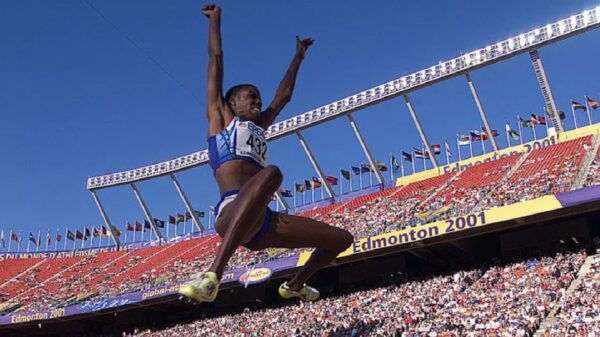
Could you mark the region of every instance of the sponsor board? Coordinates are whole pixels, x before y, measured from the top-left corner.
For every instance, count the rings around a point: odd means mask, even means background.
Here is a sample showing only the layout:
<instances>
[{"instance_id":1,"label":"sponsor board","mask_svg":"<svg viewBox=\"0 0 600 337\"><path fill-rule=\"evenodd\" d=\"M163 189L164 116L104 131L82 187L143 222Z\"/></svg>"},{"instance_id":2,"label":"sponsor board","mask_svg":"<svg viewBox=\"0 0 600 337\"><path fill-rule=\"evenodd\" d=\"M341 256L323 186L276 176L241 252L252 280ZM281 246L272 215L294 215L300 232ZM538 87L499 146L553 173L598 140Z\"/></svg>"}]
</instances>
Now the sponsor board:
<instances>
[{"instance_id":1,"label":"sponsor board","mask_svg":"<svg viewBox=\"0 0 600 337\"><path fill-rule=\"evenodd\" d=\"M272 269L264 267L260 268L251 269L241 275L238 280L242 284L247 285L252 284L259 283L266 280L270 278L272 274Z\"/></svg>"},{"instance_id":2,"label":"sponsor board","mask_svg":"<svg viewBox=\"0 0 600 337\"><path fill-rule=\"evenodd\" d=\"M559 201L555 196L545 196L542 197L506 206L494 208L480 212L438 221L412 228L408 228L379 235L367 237L357 240L345 251L338 255L338 258L399 245L408 244L456 232L464 231L472 228L490 225L491 224L544 212L555 210L563 207ZM297 266L303 266L310 257L311 252L303 252L299 257Z\"/></svg>"}]
</instances>

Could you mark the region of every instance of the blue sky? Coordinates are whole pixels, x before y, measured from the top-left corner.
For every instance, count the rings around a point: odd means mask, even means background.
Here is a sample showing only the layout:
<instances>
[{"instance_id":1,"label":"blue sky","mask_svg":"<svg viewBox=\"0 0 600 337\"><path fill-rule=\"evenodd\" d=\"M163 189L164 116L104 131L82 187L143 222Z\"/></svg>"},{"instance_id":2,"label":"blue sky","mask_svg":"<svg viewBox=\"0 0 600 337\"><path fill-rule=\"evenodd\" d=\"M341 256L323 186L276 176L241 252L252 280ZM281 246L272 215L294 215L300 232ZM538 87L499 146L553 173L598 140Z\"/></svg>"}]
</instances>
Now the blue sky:
<instances>
[{"instance_id":1,"label":"blue sky","mask_svg":"<svg viewBox=\"0 0 600 337\"><path fill-rule=\"evenodd\" d=\"M0 116L0 159L0 229L24 232L101 224L101 218L85 185L87 177L147 165L206 148L206 127L204 101L207 55L207 21L199 12L201 1L114 1L88 0L145 52L135 47L82 0L56 1L0 1ZM292 101L281 114L280 120L471 50L599 5L597 1L535 1L429 1L368 3L356 1L257 2L221 1L226 87L239 83L253 82L261 89L264 101L269 102L294 52L295 34L316 39L302 66ZM527 54L471 73L492 126L500 130L499 144L507 145L502 129L506 119L514 123L517 114L542 113L543 100ZM600 31L593 31L539 50L559 108L570 113L568 100L589 95L597 99L600 92L599 43ZM431 143L439 143L469 129L478 128L481 122L464 77L459 77L411 94L411 98ZM388 161L388 154L420 145L418 134L401 97L361 111L354 115L375 158ZM326 174L338 176L339 168L366 161L346 119L339 119L303 132ZM295 136L271 142L270 162L281 167L285 175L284 187L291 189L294 183L315 175ZM154 216L162 218L184 209L171 183L166 177L138 184ZM218 200L218 192L208 165L178 175L195 208L205 210ZM126 221L143 220L143 215L130 188L120 187L99 192L114 225L123 228ZM147 58L147 54L157 61L173 78ZM581 124L587 121L583 113L579 114ZM569 115L567 129L573 126Z\"/></svg>"}]
</instances>

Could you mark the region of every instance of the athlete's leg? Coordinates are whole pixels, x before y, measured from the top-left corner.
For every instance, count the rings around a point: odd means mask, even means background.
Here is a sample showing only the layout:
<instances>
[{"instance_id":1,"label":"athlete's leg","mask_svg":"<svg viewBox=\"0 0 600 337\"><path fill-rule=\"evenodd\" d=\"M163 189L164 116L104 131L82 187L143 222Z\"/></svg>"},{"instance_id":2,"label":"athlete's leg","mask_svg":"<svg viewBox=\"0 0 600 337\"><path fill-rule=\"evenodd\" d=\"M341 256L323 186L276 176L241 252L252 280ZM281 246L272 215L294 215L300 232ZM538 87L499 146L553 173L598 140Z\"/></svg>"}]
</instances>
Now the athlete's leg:
<instances>
[{"instance_id":1,"label":"athlete's leg","mask_svg":"<svg viewBox=\"0 0 600 337\"><path fill-rule=\"evenodd\" d=\"M217 231L223 240L217 252L216 258L208 271L216 273L219 279L221 278L228 261L239 245L249 241L260 229L263 223L265 211L274 194L279 187L283 179L281 172L276 166L268 166L259 172L248 181L240 190L234 201L228 204L226 208L221 211L215 226Z\"/></svg>"},{"instance_id":2,"label":"athlete's leg","mask_svg":"<svg viewBox=\"0 0 600 337\"><path fill-rule=\"evenodd\" d=\"M333 260L340 253L348 248L353 243L353 236L347 231L324 223L313 219L273 212L270 231L259 241L248 248L255 250L260 250L268 248L295 248L316 247L310 258L304 266L287 284L291 290L298 291L310 276Z\"/></svg>"}]
</instances>

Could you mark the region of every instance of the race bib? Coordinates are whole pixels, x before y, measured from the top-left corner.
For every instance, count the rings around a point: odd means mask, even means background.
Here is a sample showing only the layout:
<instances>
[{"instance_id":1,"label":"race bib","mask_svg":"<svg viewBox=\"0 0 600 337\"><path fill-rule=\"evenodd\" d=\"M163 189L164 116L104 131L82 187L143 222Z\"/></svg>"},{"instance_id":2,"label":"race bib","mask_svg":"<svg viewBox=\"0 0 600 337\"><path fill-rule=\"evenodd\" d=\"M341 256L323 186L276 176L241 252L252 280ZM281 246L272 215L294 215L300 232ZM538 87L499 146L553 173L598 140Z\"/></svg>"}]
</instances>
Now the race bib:
<instances>
[{"instance_id":1,"label":"race bib","mask_svg":"<svg viewBox=\"0 0 600 337\"><path fill-rule=\"evenodd\" d=\"M267 143L264 136L264 130L253 123L243 122L238 122L236 130L237 137L236 142L236 153L237 155L251 158L262 166L266 166L268 155Z\"/></svg>"}]
</instances>

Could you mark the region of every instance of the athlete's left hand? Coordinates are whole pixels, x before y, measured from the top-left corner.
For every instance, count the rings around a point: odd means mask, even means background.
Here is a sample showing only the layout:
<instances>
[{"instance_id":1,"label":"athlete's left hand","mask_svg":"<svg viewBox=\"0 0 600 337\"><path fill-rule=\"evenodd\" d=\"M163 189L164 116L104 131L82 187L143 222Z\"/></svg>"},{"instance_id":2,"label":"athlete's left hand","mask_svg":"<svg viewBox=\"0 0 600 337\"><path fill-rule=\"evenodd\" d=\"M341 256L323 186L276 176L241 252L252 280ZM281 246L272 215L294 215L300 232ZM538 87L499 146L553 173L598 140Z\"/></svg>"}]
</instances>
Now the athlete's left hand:
<instances>
[{"instance_id":1,"label":"athlete's left hand","mask_svg":"<svg viewBox=\"0 0 600 337\"><path fill-rule=\"evenodd\" d=\"M296 36L296 53L303 57L310 46L314 43L314 39L310 37L305 38L301 38L298 36Z\"/></svg>"}]
</instances>

